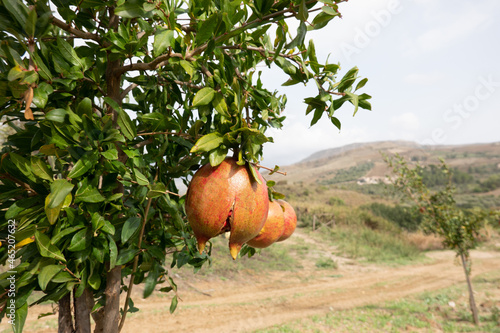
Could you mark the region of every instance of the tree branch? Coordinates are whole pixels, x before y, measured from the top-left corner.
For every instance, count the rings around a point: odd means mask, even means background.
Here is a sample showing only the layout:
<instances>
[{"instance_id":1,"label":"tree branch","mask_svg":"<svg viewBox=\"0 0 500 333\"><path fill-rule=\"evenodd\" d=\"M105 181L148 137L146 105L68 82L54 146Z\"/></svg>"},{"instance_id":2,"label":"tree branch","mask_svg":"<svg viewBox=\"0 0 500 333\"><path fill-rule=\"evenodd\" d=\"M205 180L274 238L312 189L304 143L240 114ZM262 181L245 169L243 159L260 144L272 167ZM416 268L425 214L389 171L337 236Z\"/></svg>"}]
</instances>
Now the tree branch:
<instances>
[{"instance_id":1,"label":"tree branch","mask_svg":"<svg viewBox=\"0 0 500 333\"><path fill-rule=\"evenodd\" d=\"M136 83L134 83L130 85L124 90L122 92L120 95L120 100L123 100L128 94L128 93L138 86Z\"/></svg>"},{"instance_id":2,"label":"tree branch","mask_svg":"<svg viewBox=\"0 0 500 333\"><path fill-rule=\"evenodd\" d=\"M137 71L153 70L165 64L169 59L173 57L182 58L188 60L194 60L190 57L183 57L182 54L176 53L170 53L164 54L159 56L150 62L146 63L134 63L116 68L114 71L114 75L120 75L126 72L130 71L139 70Z\"/></svg>"},{"instance_id":3,"label":"tree branch","mask_svg":"<svg viewBox=\"0 0 500 333\"><path fill-rule=\"evenodd\" d=\"M60 20L53 16L51 18L53 24L79 38L93 40L100 44L104 46L109 46L109 43L102 43L101 39L98 35L87 32L71 27L71 25L64 22Z\"/></svg>"}]
</instances>

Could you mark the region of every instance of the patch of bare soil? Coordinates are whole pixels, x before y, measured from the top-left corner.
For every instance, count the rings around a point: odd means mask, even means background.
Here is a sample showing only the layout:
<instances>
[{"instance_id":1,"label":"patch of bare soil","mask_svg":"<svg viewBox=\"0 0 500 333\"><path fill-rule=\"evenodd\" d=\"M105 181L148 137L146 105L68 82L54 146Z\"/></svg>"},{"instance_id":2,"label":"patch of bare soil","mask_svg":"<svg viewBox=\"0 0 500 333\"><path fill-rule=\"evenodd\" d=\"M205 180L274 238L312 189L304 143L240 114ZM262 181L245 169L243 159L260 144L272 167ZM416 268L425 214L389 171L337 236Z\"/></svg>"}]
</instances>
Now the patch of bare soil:
<instances>
[{"instance_id":1,"label":"patch of bare soil","mask_svg":"<svg viewBox=\"0 0 500 333\"><path fill-rule=\"evenodd\" d=\"M141 299L139 289L133 301L140 311L128 316L123 332L127 333L148 332L246 332L292 321L313 315L319 315L333 311L404 298L409 295L444 288L464 281L464 274L452 251L429 252L430 261L412 266L388 267L356 264L348 261L340 262L338 270L320 270L310 266L295 272L274 272L258 274L244 274L232 280L188 281L177 279L179 288L178 292L182 300L174 314L169 313L171 295L162 297L156 294L147 299ZM471 256L473 261L472 276L498 270L500 266L500 252L473 251ZM56 332L53 326L54 316L37 320L38 314L46 312L51 309L48 305L31 308L25 332ZM42 325L46 320L52 320L52 328Z\"/></svg>"}]
</instances>

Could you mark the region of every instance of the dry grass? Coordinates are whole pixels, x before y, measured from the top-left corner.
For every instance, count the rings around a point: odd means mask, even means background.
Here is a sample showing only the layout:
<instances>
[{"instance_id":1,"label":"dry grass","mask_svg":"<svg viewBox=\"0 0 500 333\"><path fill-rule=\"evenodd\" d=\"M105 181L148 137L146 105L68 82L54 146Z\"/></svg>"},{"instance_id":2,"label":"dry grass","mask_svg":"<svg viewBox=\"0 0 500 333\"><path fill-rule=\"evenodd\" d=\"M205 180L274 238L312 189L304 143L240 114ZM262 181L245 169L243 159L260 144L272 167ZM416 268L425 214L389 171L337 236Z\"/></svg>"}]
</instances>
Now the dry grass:
<instances>
[{"instance_id":1,"label":"dry grass","mask_svg":"<svg viewBox=\"0 0 500 333\"><path fill-rule=\"evenodd\" d=\"M439 250L443 249L442 238L435 235L427 235L420 231L412 233L407 233L406 236L407 240L413 245L417 247L418 249L422 251Z\"/></svg>"}]
</instances>

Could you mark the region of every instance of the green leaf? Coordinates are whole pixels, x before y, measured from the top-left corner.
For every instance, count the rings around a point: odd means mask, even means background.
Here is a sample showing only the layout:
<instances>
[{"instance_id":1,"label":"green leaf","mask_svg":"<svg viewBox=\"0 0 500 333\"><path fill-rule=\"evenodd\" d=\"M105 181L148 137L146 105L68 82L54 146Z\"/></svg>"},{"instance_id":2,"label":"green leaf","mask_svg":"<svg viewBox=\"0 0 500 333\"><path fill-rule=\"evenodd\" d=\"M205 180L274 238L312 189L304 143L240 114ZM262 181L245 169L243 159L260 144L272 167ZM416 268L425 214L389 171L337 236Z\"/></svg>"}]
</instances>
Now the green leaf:
<instances>
[{"instance_id":1,"label":"green leaf","mask_svg":"<svg viewBox=\"0 0 500 333\"><path fill-rule=\"evenodd\" d=\"M171 303L170 308L170 312L171 314L175 311L178 304L178 302L177 295L175 295L172 300Z\"/></svg>"},{"instance_id":2,"label":"green leaf","mask_svg":"<svg viewBox=\"0 0 500 333\"><path fill-rule=\"evenodd\" d=\"M15 310L16 325L14 326L13 324L13 332L16 333L22 333L23 331L23 327L24 327L28 312L28 302L25 302L24 304ZM8 1L3 1L6 2Z\"/></svg>"},{"instance_id":3,"label":"green leaf","mask_svg":"<svg viewBox=\"0 0 500 333\"><path fill-rule=\"evenodd\" d=\"M80 158L71 170L68 175L68 178L77 178L81 176L87 172L89 170L97 163L98 159L98 154L94 151L88 151Z\"/></svg>"},{"instance_id":4,"label":"green leaf","mask_svg":"<svg viewBox=\"0 0 500 333\"><path fill-rule=\"evenodd\" d=\"M324 6L321 8L322 12L323 12L327 14L332 16L336 16L340 14L336 11L336 10L329 6Z\"/></svg>"},{"instance_id":5,"label":"green leaf","mask_svg":"<svg viewBox=\"0 0 500 333\"><path fill-rule=\"evenodd\" d=\"M137 231L141 225L141 219L137 217L129 217L124 224L123 227L121 235L121 240L122 244L125 244Z\"/></svg>"},{"instance_id":6,"label":"green leaf","mask_svg":"<svg viewBox=\"0 0 500 333\"><path fill-rule=\"evenodd\" d=\"M216 132L215 132L208 134L200 138L192 148L190 151L191 153L198 152L207 152L220 146L223 142L223 137L220 133Z\"/></svg>"},{"instance_id":7,"label":"green leaf","mask_svg":"<svg viewBox=\"0 0 500 333\"><path fill-rule=\"evenodd\" d=\"M105 219L104 224L101 230L109 235L114 235L115 231L115 228L111 222Z\"/></svg>"},{"instance_id":8,"label":"green leaf","mask_svg":"<svg viewBox=\"0 0 500 333\"><path fill-rule=\"evenodd\" d=\"M304 22L301 22L298 28L297 29L297 34L295 38L289 44L284 47L287 49L292 49L301 45L303 45L305 37L307 32L307 28Z\"/></svg>"},{"instance_id":9,"label":"green leaf","mask_svg":"<svg viewBox=\"0 0 500 333\"><path fill-rule=\"evenodd\" d=\"M70 245L68 248L69 251L75 252L83 250L89 247L91 243L92 238L92 234L90 228L85 228L75 233L71 240Z\"/></svg>"},{"instance_id":10,"label":"green leaf","mask_svg":"<svg viewBox=\"0 0 500 333\"><path fill-rule=\"evenodd\" d=\"M48 220L51 225L53 225L57 220L59 216L61 209L70 205L72 200L72 196L70 192L65 199L59 206L52 208L48 207L51 200L52 193L49 193L45 200L45 205L44 209Z\"/></svg>"},{"instance_id":11,"label":"green leaf","mask_svg":"<svg viewBox=\"0 0 500 333\"><path fill-rule=\"evenodd\" d=\"M200 45L204 43L209 39L212 37L214 37L214 33L218 22L218 14L214 13L206 20L202 23L200 28L198 30L195 41L196 45Z\"/></svg>"},{"instance_id":12,"label":"green leaf","mask_svg":"<svg viewBox=\"0 0 500 333\"><path fill-rule=\"evenodd\" d=\"M259 184L262 184L262 182L259 176L258 175L257 171L255 167L249 163L248 162L247 168L249 169L252 176L254 180L255 181Z\"/></svg>"},{"instance_id":13,"label":"green leaf","mask_svg":"<svg viewBox=\"0 0 500 333\"><path fill-rule=\"evenodd\" d=\"M116 262L117 258L118 250L115 242L111 235L107 235L107 237L109 242L109 246L110 266L110 270L114 268L116 266Z\"/></svg>"},{"instance_id":14,"label":"green leaf","mask_svg":"<svg viewBox=\"0 0 500 333\"><path fill-rule=\"evenodd\" d=\"M92 219L91 219L93 231L95 232L104 226L105 221L104 217L97 212L96 212L92 215Z\"/></svg>"},{"instance_id":15,"label":"green leaf","mask_svg":"<svg viewBox=\"0 0 500 333\"><path fill-rule=\"evenodd\" d=\"M28 37L32 38L34 37L37 19L37 13L34 7L29 11L28 17L26 21L25 28L26 33Z\"/></svg>"},{"instance_id":16,"label":"green leaf","mask_svg":"<svg viewBox=\"0 0 500 333\"><path fill-rule=\"evenodd\" d=\"M108 151L101 152L101 155L107 159L110 160L117 160L118 158L118 151L114 148L110 149L106 150Z\"/></svg>"},{"instance_id":17,"label":"green leaf","mask_svg":"<svg viewBox=\"0 0 500 333\"><path fill-rule=\"evenodd\" d=\"M136 180L139 185L143 185L144 186L149 185L149 181L147 177L143 174L136 168L133 169L133 170Z\"/></svg>"},{"instance_id":18,"label":"green leaf","mask_svg":"<svg viewBox=\"0 0 500 333\"><path fill-rule=\"evenodd\" d=\"M50 243L50 238L37 230L35 232L35 238L37 246L38 249L41 256L45 257L52 258L66 262L66 261L60 250L54 245Z\"/></svg>"},{"instance_id":19,"label":"green leaf","mask_svg":"<svg viewBox=\"0 0 500 333\"><path fill-rule=\"evenodd\" d=\"M62 239L62 238L79 230L85 227L81 225L78 226L70 227L69 227L62 230L52 237L51 241L51 245L52 244L56 245L58 241Z\"/></svg>"},{"instance_id":20,"label":"green leaf","mask_svg":"<svg viewBox=\"0 0 500 333\"><path fill-rule=\"evenodd\" d=\"M45 161L40 158L39 158L32 156L30 162L32 172L38 177L52 182L53 180L52 170L50 170L45 162Z\"/></svg>"},{"instance_id":21,"label":"green leaf","mask_svg":"<svg viewBox=\"0 0 500 333\"><path fill-rule=\"evenodd\" d=\"M61 205L66 199L66 198L71 192L74 187L74 185L63 179L58 179L51 183L51 189L50 200L46 208L55 208Z\"/></svg>"},{"instance_id":22,"label":"green leaf","mask_svg":"<svg viewBox=\"0 0 500 333\"><path fill-rule=\"evenodd\" d=\"M194 73L194 68L192 64L188 61L184 60L181 60L180 63L181 66L186 72L190 77L191 78L193 77Z\"/></svg>"},{"instance_id":23,"label":"green leaf","mask_svg":"<svg viewBox=\"0 0 500 333\"><path fill-rule=\"evenodd\" d=\"M340 130L341 128L341 123L339 119L335 117L331 117L330 119L333 124Z\"/></svg>"},{"instance_id":24,"label":"green leaf","mask_svg":"<svg viewBox=\"0 0 500 333\"><path fill-rule=\"evenodd\" d=\"M307 21L309 14L307 6L306 0L301 0L301 5L300 3L299 11L297 17L300 21L304 22Z\"/></svg>"},{"instance_id":25,"label":"green leaf","mask_svg":"<svg viewBox=\"0 0 500 333\"><path fill-rule=\"evenodd\" d=\"M354 111L353 116L357 113L358 109L359 100L358 95L351 93L346 93L346 97L347 96L349 97L349 101L353 104L355 108Z\"/></svg>"},{"instance_id":26,"label":"green leaf","mask_svg":"<svg viewBox=\"0 0 500 333\"><path fill-rule=\"evenodd\" d=\"M118 117L117 122L123 134L127 139L132 140L136 137L136 129L134 124L129 116L125 111L122 111L118 113Z\"/></svg>"},{"instance_id":27,"label":"green leaf","mask_svg":"<svg viewBox=\"0 0 500 333\"><path fill-rule=\"evenodd\" d=\"M88 186L83 186L78 189L75 196L75 201L77 202L81 202L96 203L104 201L105 199L99 191L98 189L90 185L86 185Z\"/></svg>"},{"instance_id":28,"label":"green leaf","mask_svg":"<svg viewBox=\"0 0 500 333\"><path fill-rule=\"evenodd\" d=\"M146 13L142 6L143 2L141 1L137 2L133 1L124 1L124 2L115 8L114 12L115 14L124 18L136 18L143 17L147 14Z\"/></svg>"},{"instance_id":29,"label":"green leaf","mask_svg":"<svg viewBox=\"0 0 500 333\"><path fill-rule=\"evenodd\" d=\"M212 102L212 103L216 111L223 116L227 118L230 118L230 116L226 102L223 95L219 93L216 93Z\"/></svg>"},{"instance_id":30,"label":"green leaf","mask_svg":"<svg viewBox=\"0 0 500 333\"><path fill-rule=\"evenodd\" d=\"M138 252L138 250L133 248L128 248L130 249L122 249L119 253L117 257L116 264L116 266L120 266L125 264L131 261L135 256Z\"/></svg>"},{"instance_id":31,"label":"green leaf","mask_svg":"<svg viewBox=\"0 0 500 333\"><path fill-rule=\"evenodd\" d=\"M28 16L28 7L24 5L25 4L21 1L15 0L3 0L3 4L7 10L17 21L20 25L24 27L26 23Z\"/></svg>"},{"instance_id":32,"label":"green leaf","mask_svg":"<svg viewBox=\"0 0 500 333\"><path fill-rule=\"evenodd\" d=\"M90 119L92 116L92 102L90 98L86 97L77 105L76 112L80 117L83 117L83 115L87 115Z\"/></svg>"},{"instance_id":33,"label":"green leaf","mask_svg":"<svg viewBox=\"0 0 500 333\"><path fill-rule=\"evenodd\" d=\"M153 55L156 57L164 53L170 45L171 47L175 40L174 37L174 32L173 30L161 29L157 29L155 33L153 47Z\"/></svg>"},{"instance_id":34,"label":"green leaf","mask_svg":"<svg viewBox=\"0 0 500 333\"><path fill-rule=\"evenodd\" d=\"M43 267L38 275L38 283L41 289L45 290L48 284L55 275L60 272L63 268L63 266L59 265L50 265Z\"/></svg>"},{"instance_id":35,"label":"green leaf","mask_svg":"<svg viewBox=\"0 0 500 333\"><path fill-rule=\"evenodd\" d=\"M63 39L58 37L57 40L57 48L66 61L82 70L83 70L85 66L85 62L81 59L78 56L73 46L69 43Z\"/></svg>"},{"instance_id":36,"label":"green leaf","mask_svg":"<svg viewBox=\"0 0 500 333\"><path fill-rule=\"evenodd\" d=\"M215 95L215 91L210 87L205 87L198 91L194 97L193 102L193 107L197 107L207 105L214 99Z\"/></svg>"},{"instance_id":37,"label":"green leaf","mask_svg":"<svg viewBox=\"0 0 500 333\"><path fill-rule=\"evenodd\" d=\"M228 151L228 149L226 148L220 148L213 150L209 155L209 161L211 166L214 167L218 166L219 164L223 162L227 155Z\"/></svg>"},{"instance_id":38,"label":"green leaf","mask_svg":"<svg viewBox=\"0 0 500 333\"><path fill-rule=\"evenodd\" d=\"M336 17L336 16L331 15L324 12L322 12L315 16L312 23L312 27L309 27L308 30L318 30L326 26L332 19ZM340 15L339 13L337 16Z\"/></svg>"},{"instance_id":39,"label":"green leaf","mask_svg":"<svg viewBox=\"0 0 500 333\"><path fill-rule=\"evenodd\" d=\"M101 284L101 278L97 270L95 269L94 269L91 276L89 277L88 282L89 286L91 287L95 290L99 290L99 288Z\"/></svg>"},{"instance_id":40,"label":"green leaf","mask_svg":"<svg viewBox=\"0 0 500 333\"><path fill-rule=\"evenodd\" d=\"M72 275L65 271L63 271L58 273L50 280L55 283L64 283L69 281L73 281L76 279Z\"/></svg>"},{"instance_id":41,"label":"green leaf","mask_svg":"<svg viewBox=\"0 0 500 333\"><path fill-rule=\"evenodd\" d=\"M158 269L158 265L155 265L154 267L149 273L144 282L145 283L144 285L143 298L146 298L150 296L154 290L155 287L157 283L157 279L159 274Z\"/></svg>"},{"instance_id":42,"label":"green leaf","mask_svg":"<svg viewBox=\"0 0 500 333\"><path fill-rule=\"evenodd\" d=\"M369 81L367 80L369 79L365 78L361 80L357 85L355 89L355 91L356 91L361 88L365 86L365 84Z\"/></svg>"},{"instance_id":43,"label":"green leaf","mask_svg":"<svg viewBox=\"0 0 500 333\"><path fill-rule=\"evenodd\" d=\"M9 153L9 156L11 161L18 169L22 174L28 178L33 181L37 181L36 180L30 168L31 164L28 160L23 157L22 156L15 153Z\"/></svg>"},{"instance_id":44,"label":"green leaf","mask_svg":"<svg viewBox=\"0 0 500 333\"><path fill-rule=\"evenodd\" d=\"M156 184L152 184L150 190L147 195L148 198L153 198L164 195L166 192L166 188L164 184L162 183L154 183Z\"/></svg>"},{"instance_id":45,"label":"green leaf","mask_svg":"<svg viewBox=\"0 0 500 333\"><path fill-rule=\"evenodd\" d=\"M136 128L133 122L127 113L122 109L118 103L109 97L104 97L104 101L114 109L117 113L117 122L120 127L121 131L126 138L130 140L134 139L137 135Z\"/></svg>"},{"instance_id":46,"label":"green leaf","mask_svg":"<svg viewBox=\"0 0 500 333\"><path fill-rule=\"evenodd\" d=\"M319 108L315 109L314 115L310 125L311 126L315 125L321 118L323 116L324 112L324 108L320 107L322 108Z\"/></svg>"}]
</instances>

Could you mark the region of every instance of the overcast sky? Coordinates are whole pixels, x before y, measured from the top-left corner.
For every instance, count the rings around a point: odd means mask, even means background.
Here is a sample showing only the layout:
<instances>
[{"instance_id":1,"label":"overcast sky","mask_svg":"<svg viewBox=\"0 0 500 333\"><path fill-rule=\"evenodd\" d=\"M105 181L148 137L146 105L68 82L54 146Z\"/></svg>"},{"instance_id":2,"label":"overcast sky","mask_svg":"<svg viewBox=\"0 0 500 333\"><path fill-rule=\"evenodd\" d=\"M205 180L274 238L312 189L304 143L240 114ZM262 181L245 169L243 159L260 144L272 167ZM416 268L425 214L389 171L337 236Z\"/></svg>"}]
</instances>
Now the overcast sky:
<instances>
[{"instance_id":1,"label":"overcast sky","mask_svg":"<svg viewBox=\"0 0 500 333\"><path fill-rule=\"evenodd\" d=\"M350 143L386 140L409 140L424 144L456 144L500 141L500 0L455 1L433 0L353 0L339 7L344 18L335 20L322 30L307 35L315 41L318 59L323 62L330 53L330 63L340 63L342 69L340 77L353 66L359 66L360 75L369 79L368 83L362 91L372 95L372 111L361 110L352 118L352 105L346 104L337 114L342 123L342 131L337 130L326 117L313 127L309 127L312 115L305 116L304 97L313 96L317 93L313 83L307 86L280 87L287 78L276 71L264 72L263 79L268 88L287 94L288 100L286 111L287 119L283 129L269 132L276 142L264 145L264 165L287 165L301 160L319 150L342 146Z\"/></svg>"}]
</instances>

